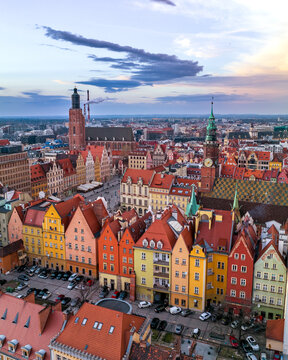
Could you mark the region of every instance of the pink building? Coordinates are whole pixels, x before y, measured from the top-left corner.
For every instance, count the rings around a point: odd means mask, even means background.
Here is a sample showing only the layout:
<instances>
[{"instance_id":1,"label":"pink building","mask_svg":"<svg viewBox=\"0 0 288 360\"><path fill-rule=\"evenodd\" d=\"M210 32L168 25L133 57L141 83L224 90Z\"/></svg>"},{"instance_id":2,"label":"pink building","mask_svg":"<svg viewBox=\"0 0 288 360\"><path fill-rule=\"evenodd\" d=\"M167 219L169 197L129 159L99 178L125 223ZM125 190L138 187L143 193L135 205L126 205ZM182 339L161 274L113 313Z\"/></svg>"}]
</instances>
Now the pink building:
<instances>
[{"instance_id":1,"label":"pink building","mask_svg":"<svg viewBox=\"0 0 288 360\"><path fill-rule=\"evenodd\" d=\"M22 239L22 232L24 217L24 211L22 206L18 206L14 208L8 224L8 233L9 243L11 243L20 239Z\"/></svg>"}]
</instances>

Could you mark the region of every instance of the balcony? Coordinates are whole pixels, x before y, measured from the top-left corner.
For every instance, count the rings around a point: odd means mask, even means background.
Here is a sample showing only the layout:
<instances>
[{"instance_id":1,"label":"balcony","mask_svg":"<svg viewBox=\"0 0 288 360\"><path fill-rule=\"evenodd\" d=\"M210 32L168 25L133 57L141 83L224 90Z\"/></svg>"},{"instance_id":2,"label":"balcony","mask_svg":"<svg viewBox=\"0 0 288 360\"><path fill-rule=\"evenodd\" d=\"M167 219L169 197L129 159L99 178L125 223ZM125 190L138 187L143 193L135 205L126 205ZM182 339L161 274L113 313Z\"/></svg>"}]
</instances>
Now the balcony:
<instances>
[{"instance_id":1,"label":"balcony","mask_svg":"<svg viewBox=\"0 0 288 360\"><path fill-rule=\"evenodd\" d=\"M163 290L168 292L169 290L169 286L168 284L162 285L159 283L155 283L154 282L153 287L156 291L157 289L160 290L164 291Z\"/></svg>"},{"instance_id":2,"label":"balcony","mask_svg":"<svg viewBox=\"0 0 288 360\"><path fill-rule=\"evenodd\" d=\"M167 261L168 260L164 260L157 258L153 258L153 264L158 265L170 266L169 265L169 260Z\"/></svg>"},{"instance_id":3,"label":"balcony","mask_svg":"<svg viewBox=\"0 0 288 360\"><path fill-rule=\"evenodd\" d=\"M158 277L164 278L168 279L169 277L169 273L165 273L160 271L155 271L154 269L153 274L153 276Z\"/></svg>"}]
</instances>

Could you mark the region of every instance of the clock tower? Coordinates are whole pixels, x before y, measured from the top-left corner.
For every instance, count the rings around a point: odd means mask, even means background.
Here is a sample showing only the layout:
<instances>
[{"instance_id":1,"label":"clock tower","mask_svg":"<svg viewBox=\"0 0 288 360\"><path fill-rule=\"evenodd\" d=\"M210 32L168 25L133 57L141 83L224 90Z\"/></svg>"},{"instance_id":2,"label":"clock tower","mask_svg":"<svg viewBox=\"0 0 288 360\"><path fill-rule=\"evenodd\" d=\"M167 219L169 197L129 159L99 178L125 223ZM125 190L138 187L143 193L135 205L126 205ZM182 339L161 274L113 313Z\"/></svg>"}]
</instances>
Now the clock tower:
<instances>
[{"instance_id":1,"label":"clock tower","mask_svg":"<svg viewBox=\"0 0 288 360\"><path fill-rule=\"evenodd\" d=\"M217 141L216 133L217 127L216 129L215 118L213 114L213 100L211 103L211 112L206 130L206 137L205 142L203 147L204 153L204 158L203 165L201 169L201 181L200 192L209 192L212 190L215 178L219 176L219 166L218 162L219 152L219 145Z\"/></svg>"}]
</instances>

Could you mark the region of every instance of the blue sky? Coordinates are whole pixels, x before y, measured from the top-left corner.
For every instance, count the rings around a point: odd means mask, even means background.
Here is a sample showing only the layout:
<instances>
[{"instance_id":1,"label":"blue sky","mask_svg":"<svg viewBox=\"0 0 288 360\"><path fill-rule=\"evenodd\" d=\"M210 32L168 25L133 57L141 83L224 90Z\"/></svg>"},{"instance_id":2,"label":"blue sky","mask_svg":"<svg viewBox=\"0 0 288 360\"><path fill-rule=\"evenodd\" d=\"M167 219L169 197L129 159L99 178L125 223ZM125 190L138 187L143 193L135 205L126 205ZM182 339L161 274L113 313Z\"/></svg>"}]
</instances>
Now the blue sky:
<instances>
[{"instance_id":1,"label":"blue sky","mask_svg":"<svg viewBox=\"0 0 288 360\"><path fill-rule=\"evenodd\" d=\"M1 38L0 75L0 116L12 115L68 115L72 89L76 85L84 103L86 95L86 90L90 90L90 99L105 98L104 102L91 106L92 114L207 114L211 97L215 98L215 113L225 113L288 114L287 88L288 82L288 19L287 14L288 6L286 0L267 1L253 0L143 0L69 1L10 0L1 4L0 21Z\"/></svg>"}]
</instances>

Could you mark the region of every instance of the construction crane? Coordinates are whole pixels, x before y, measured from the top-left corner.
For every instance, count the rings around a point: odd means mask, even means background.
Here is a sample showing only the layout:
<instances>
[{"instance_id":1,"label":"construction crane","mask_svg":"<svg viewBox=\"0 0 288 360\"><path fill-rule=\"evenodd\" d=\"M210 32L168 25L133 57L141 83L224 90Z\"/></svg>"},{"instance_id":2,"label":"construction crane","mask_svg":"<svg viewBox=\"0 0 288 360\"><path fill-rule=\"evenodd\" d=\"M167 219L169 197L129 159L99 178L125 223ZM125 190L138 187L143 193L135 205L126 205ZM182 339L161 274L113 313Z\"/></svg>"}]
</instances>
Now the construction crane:
<instances>
[{"instance_id":1,"label":"construction crane","mask_svg":"<svg viewBox=\"0 0 288 360\"><path fill-rule=\"evenodd\" d=\"M87 90L87 100L84 104L84 116L86 120L86 107L87 105L88 123L90 120L90 104L97 104L102 102L106 100L107 99L103 98L100 97L93 100L90 100L89 97L89 90Z\"/></svg>"}]
</instances>

